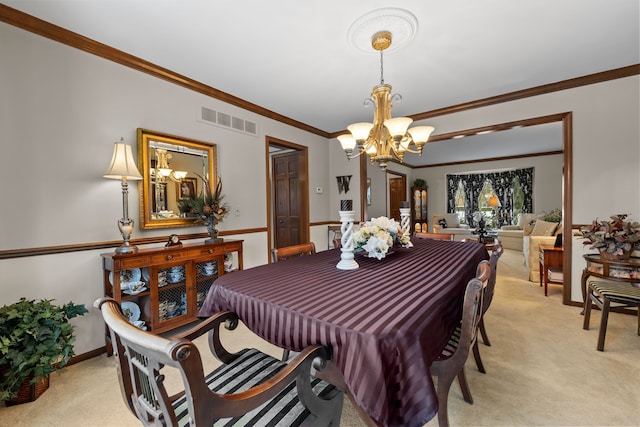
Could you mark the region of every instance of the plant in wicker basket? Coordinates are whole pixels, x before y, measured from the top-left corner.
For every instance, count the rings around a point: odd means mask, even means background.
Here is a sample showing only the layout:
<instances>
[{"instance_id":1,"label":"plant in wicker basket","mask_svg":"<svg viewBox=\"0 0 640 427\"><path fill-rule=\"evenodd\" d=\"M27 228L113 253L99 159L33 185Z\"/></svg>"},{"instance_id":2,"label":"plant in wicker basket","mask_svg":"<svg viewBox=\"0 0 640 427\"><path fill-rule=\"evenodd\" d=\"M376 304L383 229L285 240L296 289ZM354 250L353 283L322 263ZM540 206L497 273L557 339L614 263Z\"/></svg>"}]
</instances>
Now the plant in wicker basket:
<instances>
[{"instance_id":1,"label":"plant in wicker basket","mask_svg":"<svg viewBox=\"0 0 640 427\"><path fill-rule=\"evenodd\" d=\"M83 315L88 312L84 305L70 302L62 306L53 305L52 300L45 299L38 301L21 298L17 303L0 307L0 400L8 401L16 398L21 387L26 382L33 384L48 379L49 374L64 367L74 354L73 347L75 340L72 325L67 321L71 318Z\"/></svg>"},{"instance_id":2,"label":"plant in wicker basket","mask_svg":"<svg viewBox=\"0 0 640 427\"><path fill-rule=\"evenodd\" d=\"M581 231L583 236L586 240L583 244L591 244L590 249L598 249L603 257L615 259L624 259L628 258L633 250L640 249L640 224L637 222L626 221L628 214L618 214L610 217L610 221L602 220L594 220L590 226L582 227Z\"/></svg>"}]
</instances>

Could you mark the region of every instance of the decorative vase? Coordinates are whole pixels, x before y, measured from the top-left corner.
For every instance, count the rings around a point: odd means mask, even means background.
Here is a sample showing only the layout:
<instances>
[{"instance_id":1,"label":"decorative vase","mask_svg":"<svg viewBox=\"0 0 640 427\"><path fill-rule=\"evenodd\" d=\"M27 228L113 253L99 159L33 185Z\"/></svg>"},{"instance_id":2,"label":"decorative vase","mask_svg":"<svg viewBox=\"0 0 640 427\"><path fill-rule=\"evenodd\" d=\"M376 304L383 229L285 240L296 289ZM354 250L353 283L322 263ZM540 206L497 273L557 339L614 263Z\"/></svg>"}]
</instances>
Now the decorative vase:
<instances>
[{"instance_id":1,"label":"decorative vase","mask_svg":"<svg viewBox=\"0 0 640 427\"><path fill-rule=\"evenodd\" d=\"M632 251L625 251L624 250L622 254L614 253L610 253L605 250L600 250L600 254L601 258L608 260L625 260L629 259L632 253Z\"/></svg>"},{"instance_id":2,"label":"decorative vase","mask_svg":"<svg viewBox=\"0 0 640 427\"><path fill-rule=\"evenodd\" d=\"M215 222L213 218L209 217L206 222L208 234L209 234L210 238L204 241L206 242L203 243L211 243L222 242L223 240L224 239L218 237L218 231L215 227Z\"/></svg>"}]
</instances>

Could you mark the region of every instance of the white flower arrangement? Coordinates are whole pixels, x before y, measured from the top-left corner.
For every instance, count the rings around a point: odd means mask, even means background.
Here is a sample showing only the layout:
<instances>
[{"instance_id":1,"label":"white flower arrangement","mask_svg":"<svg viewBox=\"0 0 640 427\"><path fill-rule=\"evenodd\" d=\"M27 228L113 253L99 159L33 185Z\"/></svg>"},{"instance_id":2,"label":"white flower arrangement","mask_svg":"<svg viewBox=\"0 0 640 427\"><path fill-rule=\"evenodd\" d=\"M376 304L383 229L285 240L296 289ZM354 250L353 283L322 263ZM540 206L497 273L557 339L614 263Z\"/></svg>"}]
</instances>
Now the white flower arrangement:
<instances>
[{"instance_id":1,"label":"white flower arrangement","mask_svg":"<svg viewBox=\"0 0 640 427\"><path fill-rule=\"evenodd\" d=\"M353 233L354 248L354 252L366 252L368 256L379 260L385 257L389 250L396 242L403 247L411 247L413 246L410 240L410 236L403 234L400 224L396 220L385 217L378 217L366 222L357 230Z\"/></svg>"}]
</instances>

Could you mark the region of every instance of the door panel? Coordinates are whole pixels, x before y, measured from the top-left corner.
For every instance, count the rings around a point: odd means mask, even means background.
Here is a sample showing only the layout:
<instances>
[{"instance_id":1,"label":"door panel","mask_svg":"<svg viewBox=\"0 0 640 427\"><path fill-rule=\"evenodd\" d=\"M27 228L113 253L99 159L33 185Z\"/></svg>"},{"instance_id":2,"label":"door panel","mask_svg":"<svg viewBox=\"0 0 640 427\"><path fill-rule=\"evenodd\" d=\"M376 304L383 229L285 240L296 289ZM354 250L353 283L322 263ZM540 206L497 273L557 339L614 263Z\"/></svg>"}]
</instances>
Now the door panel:
<instances>
[{"instance_id":1,"label":"door panel","mask_svg":"<svg viewBox=\"0 0 640 427\"><path fill-rule=\"evenodd\" d=\"M400 221L400 212L401 202L406 200L406 185L405 178L403 175L402 177L389 179L389 189L390 195L389 204L389 213L390 217L396 219L394 220Z\"/></svg>"},{"instance_id":2,"label":"door panel","mask_svg":"<svg viewBox=\"0 0 640 427\"><path fill-rule=\"evenodd\" d=\"M273 160L274 202L275 228L275 247L278 248L297 244L301 243L300 226L300 217L302 208L301 203L301 192L299 175L300 161L299 153L295 152L274 156Z\"/></svg>"}]
</instances>

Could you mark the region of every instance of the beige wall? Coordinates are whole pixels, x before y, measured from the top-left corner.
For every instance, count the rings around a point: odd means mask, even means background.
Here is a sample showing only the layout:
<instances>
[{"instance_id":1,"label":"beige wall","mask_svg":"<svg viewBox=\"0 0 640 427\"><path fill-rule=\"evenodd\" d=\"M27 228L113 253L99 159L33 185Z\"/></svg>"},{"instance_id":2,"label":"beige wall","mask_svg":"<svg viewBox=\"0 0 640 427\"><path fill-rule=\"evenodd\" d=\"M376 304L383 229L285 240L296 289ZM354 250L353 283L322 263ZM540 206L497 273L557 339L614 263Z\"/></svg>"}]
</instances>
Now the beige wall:
<instances>
[{"instance_id":1,"label":"beige wall","mask_svg":"<svg viewBox=\"0 0 640 427\"><path fill-rule=\"evenodd\" d=\"M309 185L311 189L320 186L327 190L321 195L310 190L310 220L317 223L337 216L337 209L328 210L336 178L328 173L329 151L326 139L240 109L136 71L7 25L0 22L0 92L2 96L0 116L1 142L0 168L4 178L0 182L3 209L0 224L0 250L5 250L119 240L117 221L122 215L122 198L119 182L102 178L111 158L114 143L122 136L132 147L136 147L136 129L140 127L218 144L218 171L223 180L225 198L234 212L239 209L240 215L231 214L219 225L221 230L266 228L265 135L306 146L309 150ZM23 296L30 298L54 298L62 303L70 300L90 306L103 292L100 252L111 252L103 250L5 260L0 260L0 305L11 303ZM197 121L202 106L229 113L258 123L259 135L254 137ZM102 323L98 313L94 311L75 322L79 329L76 352L81 353L103 346ZM253 233L230 237L244 239L245 268L267 262L267 233ZM138 192L135 183L129 193L130 215L139 225ZM326 226L313 227L312 233L319 248L326 247ZM166 235L177 230L142 231L136 228L133 238ZM178 233L204 233L205 227L179 228Z\"/></svg>"},{"instance_id":2,"label":"beige wall","mask_svg":"<svg viewBox=\"0 0 640 427\"><path fill-rule=\"evenodd\" d=\"M347 161L336 140L328 140L265 118L5 24L0 24L0 89L1 169L2 220L0 224L0 250L118 240L116 222L121 216L120 183L101 178L111 157L113 143L121 137L134 146L136 128L141 127L218 144L219 172L225 184L224 195L233 209L240 209L240 215L227 217L219 228L226 230L266 227L265 142L266 135L309 147L310 222L338 220L339 199L353 198L357 219L360 215L360 180L358 160ZM628 212L638 218L640 211L640 197L637 190L640 180L638 76L432 119L438 133L567 111L574 111L574 222L583 223L612 212ZM103 293L99 250L66 254L0 260L0 304L12 303L19 298L52 298L89 305ZM258 138L201 123L197 119L201 106L223 111L258 123ZM102 321L94 309L89 315L73 320L78 329L77 354L102 347ZM245 267L267 262L267 240L265 232L237 236L245 240ZM335 176L352 174L350 197L338 194ZM325 226L315 227L310 232L319 247L327 247ZM131 217L138 222L138 193L134 185L129 196ZM134 238L168 234L170 230L134 231ZM179 230L186 233L205 231L203 227ZM325 189L323 195L314 192L319 185Z\"/></svg>"}]
</instances>

